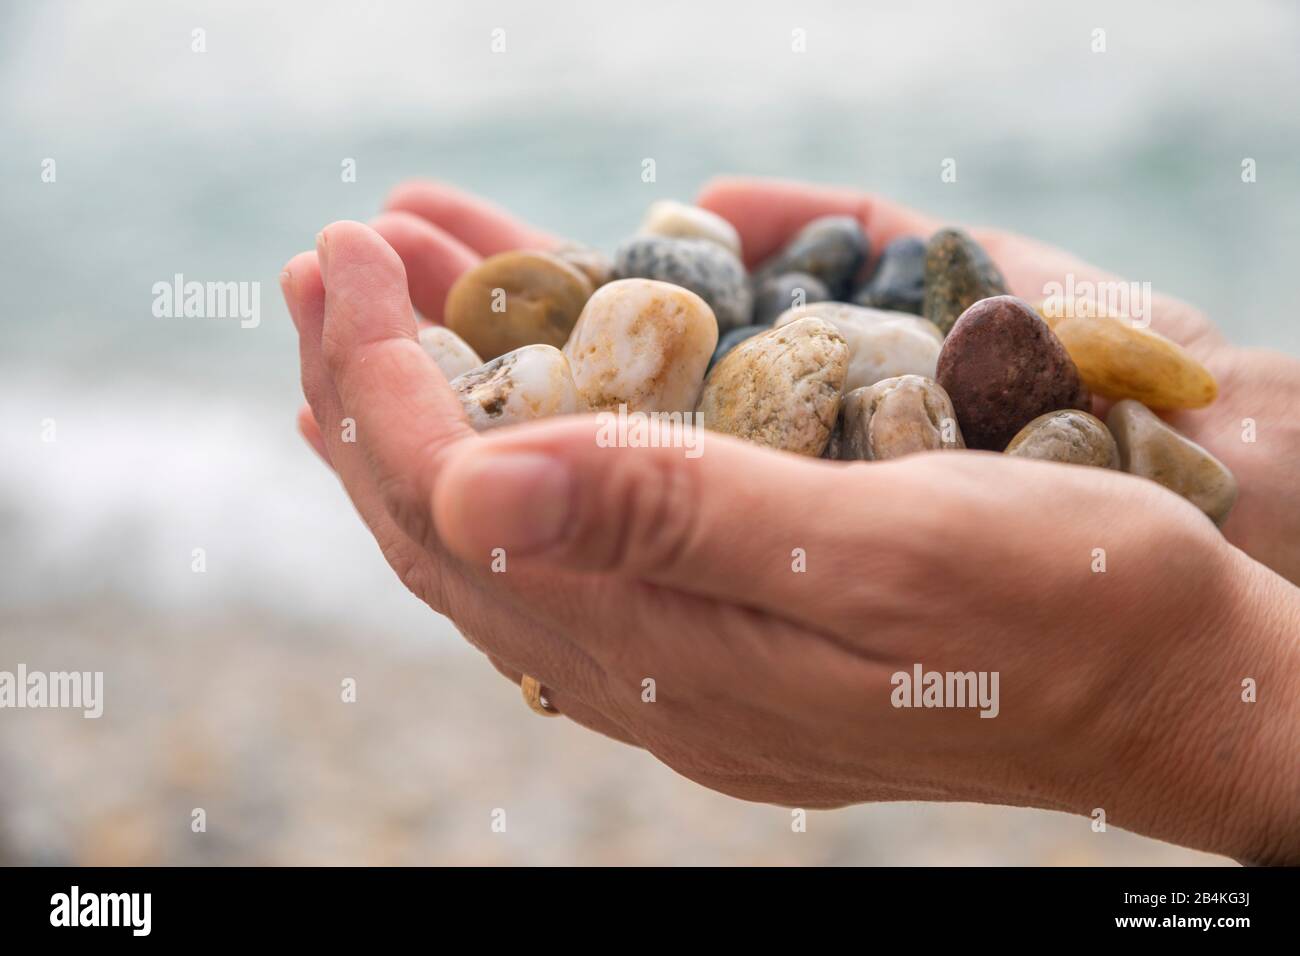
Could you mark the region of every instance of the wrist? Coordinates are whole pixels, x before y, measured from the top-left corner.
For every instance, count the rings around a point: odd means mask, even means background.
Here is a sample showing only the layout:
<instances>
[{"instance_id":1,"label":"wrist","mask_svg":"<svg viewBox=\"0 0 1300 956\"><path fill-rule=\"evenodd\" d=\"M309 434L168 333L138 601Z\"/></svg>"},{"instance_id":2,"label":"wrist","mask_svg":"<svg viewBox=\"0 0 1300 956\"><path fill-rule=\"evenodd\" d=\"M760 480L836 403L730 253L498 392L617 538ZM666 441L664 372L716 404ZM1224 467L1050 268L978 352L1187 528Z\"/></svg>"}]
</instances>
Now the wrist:
<instances>
[{"instance_id":1,"label":"wrist","mask_svg":"<svg viewBox=\"0 0 1300 956\"><path fill-rule=\"evenodd\" d=\"M1193 577L1173 592L1193 607L1151 644L1147 663L1160 673L1143 687L1130 688L1129 727L1112 755L1125 779L1116 823L1144 834L1253 863L1300 863L1300 643L1300 592L1284 580L1220 540L1201 556L1207 573Z\"/></svg>"}]
</instances>

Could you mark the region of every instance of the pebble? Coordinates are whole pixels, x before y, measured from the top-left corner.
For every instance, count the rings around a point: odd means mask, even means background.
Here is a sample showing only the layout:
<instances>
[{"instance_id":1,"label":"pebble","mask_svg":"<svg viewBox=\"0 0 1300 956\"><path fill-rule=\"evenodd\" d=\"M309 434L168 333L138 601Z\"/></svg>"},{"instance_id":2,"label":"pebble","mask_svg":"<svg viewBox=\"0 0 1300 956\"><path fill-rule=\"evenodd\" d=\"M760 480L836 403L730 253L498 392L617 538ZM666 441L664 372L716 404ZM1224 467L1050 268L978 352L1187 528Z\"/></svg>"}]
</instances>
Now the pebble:
<instances>
[{"instance_id":1,"label":"pebble","mask_svg":"<svg viewBox=\"0 0 1300 956\"><path fill-rule=\"evenodd\" d=\"M566 242L552 250L552 254L583 272L591 282L594 288L598 288L613 279L613 263L609 256L597 249L575 242Z\"/></svg>"},{"instance_id":2,"label":"pebble","mask_svg":"<svg viewBox=\"0 0 1300 956\"><path fill-rule=\"evenodd\" d=\"M586 305L564 350L578 389L590 410L616 411L624 404L629 412L689 412L694 409L706 370L718 340L717 322L706 301L692 291L665 282L637 278L616 280L598 289Z\"/></svg>"},{"instance_id":3,"label":"pebble","mask_svg":"<svg viewBox=\"0 0 1300 956\"><path fill-rule=\"evenodd\" d=\"M753 322L758 325L771 326L777 317L792 308L799 308L809 303L816 303L831 300L831 295L825 284L815 277L806 273L791 272L765 278L755 283Z\"/></svg>"},{"instance_id":4,"label":"pebble","mask_svg":"<svg viewBox=\"0 0 1300 956\"><path fill-rule=\"evenodd\" d=\"M426 352L433 358L445 377L450 380L483 364L481 357L461 338L445 326L425 326L420 329L418 335L419 342Z\"/></svg>"},{"instance_id":5,"label":"pebble","mask_svg":"<svg viewBox=\"0 0 1300 956\"><path fill-rule=\"evenodd\" d=\"M942 347L937 364L937 380L950 396L967 443L971 448L1002 451L1021 428L1042 414L1062 409L1091 408L1091 398L1068 354L1046 323L1022 300L1004 295L984 299L967 308L954 324Z\"/></svg>"},{"instance_id":6,"label":"pebble","mask_svg":"<svg viewBox=\"0 0 1300 956\"><path fill-rule=\"evenodd\" d=\"M943 336L933 324L914 315L879 310L843 303L816 303L811 306L789 310L776 320L775 327L781 327L804 316L815 315L834 325L847 342L850 352L849 366L844 387L845 392L871 385L884 379L904 375L935 376Z\"/></svg>"},{"instance_id":7,"label":"pebble","mask_svg":"<svg viewBox=\"0 0 1300 956\"><path fill-rule=\"evenodd\" d=\"M1208 451L1180 434L1142 404L1134 400L1121 400L1111 407L1106 423L1117 442L1122 470L1153 480L1187 499L1220 526L1226 519L1237 497L1237 483L1229 469Z\"/></svg>"},{"instance_id":8,"label":"pebble","mask_svg":"<svg viewBox=\"0 0 1300 956\"><path fill-rule=\"evenodd\" d=\"M1114 438L1103 422L1087 412L1075 409L1067 409L1044 414L1034 419L1018 432L1005 449L1006 455L1073 464L1118 469L1120 464L1119 452Z\"/></svg>"},{"instance_id":9,"label":"pebble","mask_svg":"<svg viewBox=\"0 0 1300 956\"><path fill-rule=\"evenodd\" d=\"M917 237L898 237L885 246L873 274L854 296L854 303L864 306L921 315L923 311L927 244Z\"/></svg>"},{"instance_id":10,"label":"pebble","mask_svg":"<svg viewBox=\"0 0 1300 956\"><path fill-rule=\"evenodd\" d=\"M709 369L716 365L726 354L743 341L770 329L771 325L748 325L733 329L720 336L717 346L709 362Z\"/></svg>"},{"instance_id":11,"label":"pebble","mask_svg":"<svg viewBox=\"0 0 1300 956\"><path fill-rule=\"evenodd\" d=\"M946 334L965 310L979 300L1007 294L1008 290L1002 275L984 250L963 230L948 228L937 231L927 245L925 261L924 298L921 314L932 321Z\"/></svg>"},{"instance_id":12,"label":"pebble","mask_svg":"<svg viewBox=\"0 0 1300 956\"><path fill-rule=\"evenodd\" d=\"M511 351L457 377L449 383L460 400L471 425L479 431L581 411L583 406L566 357L556 347L543 344L533 344Z\"/></svg>"},{"instance_id":13,"label":"pebble","mask_svg":"<svg viewBox=\"0 0 1300 956\"><path fill-rule=\"evenodd\" d=\"M684 287L701 297L713 311L719 333L749 323L752 312L752 294L747 276L739 258L715 242L703 239L679 239L656 236L638 236L626 241L617 249L614 257L616 278L640 278L661 281Z\"/></svg>"},{"instance_id":14,"label":"pebble","mask_svg":"<svg viewBox=\"0 0 1300 956\"><path fill-rule=\"evenodd\" d=\"M1153 409L1188 409L1205 407L1217 398L1218 386L1210 372L1179 345L1150 329L1136 326L1126 317L1103 314L1091 303L1078 308L1061 300L1048 300L1040 305L1038 311L1064 345L1090 390L1111 400L1134 399Z\"/></svg>"},{"instance_id":15,"label":"pebble","mask_svg":"<svg viewBox=\"0 0 1300 956\"><path fill-rule=\"evenodd\" d=\"M582 271L553 255L530 251L511 251L489 257L460 276L449 291L444 312L444 323L480 355L489 360L527 345L546 344L558 348L564 344L583 307L593 291L593 283Z\"/></svg>"},{"instance_id":16,"label":"pebble","mask_svg":"<svg viewBox=\"0 0 1300 956\"><path fill-rule=\"evenodd\" d=\"M815 457L823 453L838 417L841 390L848 365L849 347L835 327L822 319L810 316L764 332L739 344L710 372L697 405L705 427L771 447Z\"/></svg>"},{"instance_id":17,"label":"pebble","mask_svg":"<svg viewBox=\"0 0 1300 956\"><path fill-rule=\"evenodd\" d=\"M813 275L825 284L832 296L838 298L847 294L852 280L868 257L869 243L860 223L852 216L826 216L811 221L779 252L760 267L756 274L758 280L791 272L801 272Z\"/></svg>"},{"instance_id":18,"label":"pebble","mask_svg":"<svg viewBox=\"0 0 1300 956\"><path fill-rule=\"evenodd\" d=\"M731 223L719 216L700 207L671 200L660 200L651 204L639 231L642 235L652 235L673 238L687 238L708 240L721 246L738 258L742 258L742 249L740 235Z\"/></svg>"},{"instance_id":19,"label":"pebble","mask_svg":"<svg viewBox=\"0 0 1300 956\"><path fill-rule=\"evenodd\" d=\"M835 456L842 460L886 460L917 452L965 448L965 444L949 397L939 384L930 378L917 375L902 375L849 391L843 399Z\"/></svg>"}]
</instances>

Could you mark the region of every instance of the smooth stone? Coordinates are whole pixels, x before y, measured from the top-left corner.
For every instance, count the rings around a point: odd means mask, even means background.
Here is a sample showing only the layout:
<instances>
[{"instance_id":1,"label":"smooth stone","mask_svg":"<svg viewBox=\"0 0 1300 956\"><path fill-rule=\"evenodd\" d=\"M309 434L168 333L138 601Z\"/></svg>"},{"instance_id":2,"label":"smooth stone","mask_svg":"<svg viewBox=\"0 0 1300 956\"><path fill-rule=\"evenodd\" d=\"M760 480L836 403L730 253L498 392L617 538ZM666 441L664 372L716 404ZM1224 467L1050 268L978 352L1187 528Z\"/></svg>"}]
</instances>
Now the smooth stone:
<instances>
[{"instance_id":1,"label":"smooth stone","mask_svg":"<svg viewBox=\"0 0 1300 956\"><path fill-rule=\"evenodd\" d=\"M697 410L702 414L704 427L767 446L814 457L822 455L838 417L841 390L848 365L849 347L834 326L820 318L805 317L780 328L770 329L739 344L715 366L704 383Z\"/></svg>"},{"instance_id":2,"label":"smooth stone","mask_svg":"<svg viewBox=\"0 0 1300 956\"><path fill-rule=\"evenodd\" d=\"M836 457L845 460L883 460L923 451L963 449L965 445L952 403L944 390L932 379L917 375L902 375L847 392L843 399Z\"/></svg>"},{"instance_id":3,"label":"smooth stone","mask_svg":"<svg viewBox=\"0 0 1300 956\"><path fill-rule=\"evenodd\" d=\"M1117 443L1122 470L1151 479L1187 499L1206 514L1218 525L1222 525L1234 505L1238 491L1237 482L1229 469L1207 450L1180 434L1143 405L1135 400L1121 400L1112 407L1107 418L1107 424Z\"/></svg>"},{"instance_id":4,"label":"smooth stone","mask_svg":"<svg viewBox=\"0 0 1300 956\"><path fill-rule=\"evenodd\" d=\"M615 252L615 273L618 279L641 278L670 283L688 289L702 298L713 311L719 333L751 322L752 296L745 270L739 258L718 244L705 239L678 239L656 236L639 236L624 242Z\"/></svg>"},{"instance_id":5,"label":"smooth stone","mask_svg":"<svg viewBox=\"0 0 1300 956\"><path fill-rule=\"evenodd\" d=\"M919 315L923 313L927 243L918 237L898 237L884 247L873 275L854 295L854 303L864 306Z\"/></svg>"},{"instance_id":6,"label":"smooth stone","mask_svg":"<svg viewBox=\"0 0 1300 956\"><path fill-rule=\"evenodd\" d=\"M468 371L484 364L480 356L461 338L445 326L426 326L419 329L418 340L423 348L434 360L446 378L450 380Z\"/></svg>"},{"instance_id":7,"label":"smooth stone","mask_svg":"<svg viewBox=\"0 0 1300 956\"><path fill-rule=\"evenodd\" d=\"M511 251L487 258L460 276L449 291L444 312L444 323L479 354L489 360L530 344L546 344L558 348L563 346L593 289L592 282L581 270L551 254L529 251Z\"/></svg>"},{"instance_id":8,"label":"smooth stone","mask_svg":"<svg viewBox=\"0 0 1300 956\"><path fill-rule=\"evenodd\" d=\"M610 257L600 250L575 242L567 242L551 250L552 254L583 272L591 282L595 289L613 280L613 263Z\"/></svg>"},{"instance_id":9,"label":"smooth stone","mask_svg":"<svg viewBox=\"0 0 1300 956\"><path fill-rule=\"evenodd\" d=\"M1118 469L1120 464L1119 452L1115 440L1103 422L1089 413L1076 409L1066 409L1041 415L1023 427L1006 447L1005 454L1020 457L1114 469Z\"/></svg>"},{"instance_id":10,"label":"smooth stone","mask_svg":"<svg viewBox=\"0 0 1300 956\"><path fill-rule=\"evenodd\" d=\"M809 307L789 310L776 320L776 327L782 327L803 316L816 315L835 326L849 346L850 360L844 388L845 392L874 384L884 379L905 375L935 376L942 337L932 323L905 313L888 312L840 303L819 303Z\"/></svg>"},{"instance_id":11,"label":"smooth stone","mask_svg":"<svg viewBox=\"0 0 1300 956\"><path fill-rule=\"evenodd\" d=\"M550 345L534 344L509 352L455 378L450 384L460 400L472 427L481 431L584 410L566 358L558 349Z\"/></svg>"},{"instance_id":12,"label":"smooth stone","mask_svg":"<svg viewBox=\"0 0 1300 956\"><path fill-rule=\"evenodd\" d=\"M718 244L738 258L742 258L742 248L739 234L733 225L722 217L700 207L671 200L660 200L651 204L639 230L640 234L676 238L704 239Z\"/></svg>"},{"instance_id":13,"label":"smooth stone","mask_svg":"<svg viewBox=\"0 0 1300 956\"><path fill-rule=\"evenodd\" d=\"M852 280L869 255L869 242L861 225L853 216L824 216L811 221L779 252L760 267L755 276L760 279L792 272L801 272L813 275L824 283L832 295L837 298L847 293Z\"/></svg>"},{"instance_id":14,"label":"smooth stone","mask_svg":"<svg viewBox=\"0 0 1300 956\"><path fill-rule=\"evenodd\" d=\"M962 230L948 228L937 231L930 239L926 251L923 306L921 314L932 321L946 334L965 310L981 299L1007 294L1009 290L1000 272L980 245Z\"/></svg>"},{"instance_id":15,"label":"smooth stone","mask_svg":"<svg viewBox=\"0 0 1300 956\"><path fill-rule=\"evenodd\" d=\"M716 365L727 354L735 347L747 339L767 331L772 327L768 325L747 325L730 330L721 336L710 360L709 369Z\"/></svg>"},{"instance_id":16,"label":"smooth stone","mask_svg":"<svg viewBox=\"0 0 1300 956\"><path fill-rule=\"evenodd\" d=\"M665 282L637 278L617 280L599 288L587 303L564 350L580 393L591 410L617 411L624 404L629 412L689 412L694 409L709 361L718 341L717 321L704 299L687 289Z\"/></svg>"},{"instance_id":17,"label":"smooth stone","mask_svg":"<svg viewBox=\"0 0 1300 956\"><path fill-rule=\"evenodd\" d=\"M1083 303L1082 308L1059 299L1048 300L1038 306L1038 311L1064 345L1090 390L1111 400L1134 399L1153 409L1188 409L1205 407L1216 399L1219 387L1211 373L1179 345L1150 329L1136 326L1127 317L1104 314L1092 303Z\"/></svg>"},{"instance_id":18,"label":"smooth stone","mask_svg":"<svg viewBox=\"0 0 1300 956\"><path fill-rule=\"evenodd\" d=\"M798 308L810 303L816 303L831 300L831 295L825 284L815 277L806 273L793 272L769 277L755 282L753 317L754 324L770 327L778 316L793 308Z\"/></svg>"},{"instance_id":19,"label":"smooth stone","mask_svg":"<svg viewBox=\"0 0 1300 956\"><path fill-rule=\"evenodd\" d=\"M938 358L936 379L950 396L969 448L1002 451L1021 428L1037 417L1051 411L1092 407L1090 396L1066 350L1047 325L1023 300L1004 295L984 299L964 310L947 337Z\"/></svg>"},{"instance_id":20,"label":"smooth stone","mask_svg":"<svg viewBox=\"0 0 1300 956\"><path fill-rule=\"evenodd\" d=\"M929 320L907 313L882 310L844 302L829 301L809 304L801 307L789 309L776 318L774 326L786 324L798 317L813 316L825 319L843 330L850 327L890 321L904 322L934 338L941 345L945 335Z\"/></svg>"}]
</instances>

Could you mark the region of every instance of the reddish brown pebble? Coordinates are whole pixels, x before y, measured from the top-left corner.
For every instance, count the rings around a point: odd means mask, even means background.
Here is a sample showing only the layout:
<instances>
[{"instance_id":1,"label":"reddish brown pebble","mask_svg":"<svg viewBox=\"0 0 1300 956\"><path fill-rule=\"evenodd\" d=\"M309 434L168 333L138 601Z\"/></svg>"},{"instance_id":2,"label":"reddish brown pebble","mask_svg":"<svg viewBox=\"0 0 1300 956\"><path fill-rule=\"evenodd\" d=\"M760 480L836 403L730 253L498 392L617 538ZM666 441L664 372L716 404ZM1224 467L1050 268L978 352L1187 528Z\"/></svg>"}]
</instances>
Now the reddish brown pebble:
<instances>
[{"instance_id":1,"label":"reddish brown pebble","mask_svg":"<svg viewBox=\"0 0 1300 956\"><path fill-rule=\"evenodd\" d=\"M1022 427L1041 414L1061 409L1091 409L1091 398L1064 346L1032 308L1016 297L1004 295L983 299L970 306L959 317L945 341L937 363L937 380L952 400L965 441L970 448L1002 451Z\"/></svg>"}]
</instances>

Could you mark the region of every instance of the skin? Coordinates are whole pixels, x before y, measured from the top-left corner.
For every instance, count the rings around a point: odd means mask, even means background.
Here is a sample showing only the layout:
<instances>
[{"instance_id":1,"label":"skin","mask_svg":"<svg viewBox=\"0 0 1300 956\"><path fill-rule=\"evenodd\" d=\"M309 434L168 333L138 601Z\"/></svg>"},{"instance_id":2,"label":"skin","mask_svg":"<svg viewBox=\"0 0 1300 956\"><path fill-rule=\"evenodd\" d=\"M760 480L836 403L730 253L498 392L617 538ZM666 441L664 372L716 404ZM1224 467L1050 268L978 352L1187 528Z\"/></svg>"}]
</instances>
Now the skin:
<instances>
[{"instance_id":1,"label":"skin","mask_svg":"<svg viewBox=\"0 0 1300 956\"><path fill-rule=\"evenodd\" d=\"M537 676L554 708L578 723L646 749L685 777L738 798L811 808L884 800L964 800L1041 807L1088 815L1103 807L1108 824L1254 863L1300 862L1300 598L1300 489L1293 472L1300 455L1300 362L1279 355L1231 347L1197 311L1172 299L1157 299L1153 326L1188 347L1219 379L1222 398L1208 409L1172 416L1173 424L1224 460L1240 479L1241 498L1221 535L1197 509L1155 484L1124 474L975 452L923 454L871 465L803 459L709 433L696 459L675 448L599 448L596 419L580 415L475 435L433 361L417 346L415 308L434 323L453 279L481 257L511 248L549 248L558 240L489 205L436 183L399 186L373 224L335 222L287 265L281 281L301 342L304 435L336 472L392 567L412 591L453 622L511 681ZM709 184L698 201L737 226L749 265L766 258L809 219L832 213L858 216L877 250L899 234L929 235L940 222L874 196L776 181L725 180ZM1001 713L983 720L974 709L894 709L890 676L919 662L928 670L1000 672ZM1017 235L973 229L1018 295L1036 299L1046 281L1106 277L1068 254ZM1240 442L1241 418L1257 420L1258 442ZM507 573L489 570L494 548L506 549ZM1245 677L1257 682L1258 703L1241 702ZM341 442L343 417L356 420L356 442ZM1093 573L1094 548L1105 548L1107 573ZM643 679L656 680L656 702L642 702ZM792 572L792 549L806 553L806 572Z\"/></svg>"}]
</instances>

